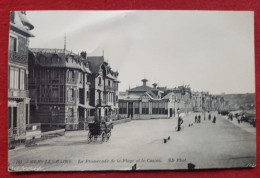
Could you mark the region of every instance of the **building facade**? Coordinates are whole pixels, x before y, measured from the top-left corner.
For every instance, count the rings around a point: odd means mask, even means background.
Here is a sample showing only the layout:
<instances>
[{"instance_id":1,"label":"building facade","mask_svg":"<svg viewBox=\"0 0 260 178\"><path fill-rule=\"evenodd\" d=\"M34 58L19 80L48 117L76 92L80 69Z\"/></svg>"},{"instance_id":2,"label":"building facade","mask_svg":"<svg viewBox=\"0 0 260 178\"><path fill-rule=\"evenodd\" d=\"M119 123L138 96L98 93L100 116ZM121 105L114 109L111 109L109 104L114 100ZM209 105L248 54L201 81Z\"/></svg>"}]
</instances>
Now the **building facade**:
<instances>
[{"instance_id":1,"label":"building facade","mask_svg":"<svg viewBox=\"0 0 260 178\"><path fill-rule=\"evenodd\" d=\"M90 97L91 72L86 58L82 57L64 49L47 49L31 48L29 58L29 86L31 102L31 121L33 122L42 123L42 127L44 126L49 127L66 128L66 130L73 130L84 129L84 123L94 119L94 115L91 115L93 107L89 105Z\"/></svg>"},{"instance_id":2,"label":"building facade","mask_svg":"<svg viewBox=\"0 0 260 178\"><path fill-rule=\"evenodd\" d=\"M119 74L117 71L113 71L109 64L109 63L104 60L104 56L88 56L87 59L89 63L90 69L92 73L91 75L90 98L90 105L94 106L96 109L95 117L96 115L97 120L101 121L102 120L106 121L110 121L118 119L118 94L119 96L118 87L119 82L117 78Z\"/></svg>"},{"instance_id":3,"label":"building facade","mask_svg":"<svg viewBox=\"0 0 260 178\"><path fill-rule=\"evenodd\" d=\"M9 43L8 74L9 72L8 95L8 126L9 130L8 135L12 138L17 139L21 136L26 136L26 127L30 122L30 116L29 112L30 108L30 101L28 89L28 54L29 38L34 36L30 32L34 27L28 20L26 17L26 11L15 11L11 13L10 20Z\"/></svg>"},{"instance_id":4,"label":"building facade","mask_svg":"<svg viewBox=\"0 0 260 178\"><path fill-rule=\"evenodd\" d=\"M132 88L127 91L127 95L120 96L119 101L119 111L120 117L129 117L133 119L165 119L169 118L173 116L173 107L174 101L168 98L162 98L163 92L162 90L158 89L156 84L154 82L153 87L147 86L147 79L142 79L143 85L138 87Z\"/></svg>"}]
</instances>

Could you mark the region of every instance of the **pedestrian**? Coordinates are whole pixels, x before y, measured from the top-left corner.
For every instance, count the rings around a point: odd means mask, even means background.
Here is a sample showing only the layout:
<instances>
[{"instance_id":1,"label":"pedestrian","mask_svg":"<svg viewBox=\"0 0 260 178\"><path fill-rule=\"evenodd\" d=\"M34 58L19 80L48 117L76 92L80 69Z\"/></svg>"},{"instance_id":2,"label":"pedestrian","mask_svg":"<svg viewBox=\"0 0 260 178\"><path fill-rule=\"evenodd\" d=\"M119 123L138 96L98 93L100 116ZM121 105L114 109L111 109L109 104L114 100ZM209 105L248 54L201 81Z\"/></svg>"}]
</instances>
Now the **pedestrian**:
<instances>
[{"instance_id":1,"label":"pedestrian","mask_svg":"<svg viewBox=\"0 0 260 178\"><path fill-rule=\"evenodd\" d=\"M180 131L181 129L181 125L183 124L183 120L180 116L178 119L178 127L177 131Z\"/></svg>"},{"instance_id":2,"label":"pedestrian","mask_svg":"<svg viewBox=\"0 0 260 178\"><path fill-rule=\"evenodd\" d=\"M199 124L201 120L201 116L199 114L198 118L198 122Z\"/></svg>"},{"instance_id":3,"label":"pedestrian","mask_svg":"<svg viewBox=\"0 0 260 178\"><path fill-rule=\"evenodd\" d=\"M233 114L231 114L230 117L231 121L233 121Z\"/></svg>"},{"instance_id":4,"label":"pedestrian","mask_svg":"<svg viewBox=\"0 0 260 178\"><path fill-rule=\"evenodd\" d=\"M197 123L197 114L195 117L195 123Z\"/></svg>"},{"instance_id":5,"label":"pedestrian","mask_svg":"<svg viewBox=\"0 0 260 178\"><path fill-rule=\"evenodd\" d=\"M211 120L211 114L209 114L208 117L209 120Z\"/></svg>"},{"instance_id":6,"label":"pedestrian","mask_svg":"<svg viewBox=\"0 0 260 178\"><path fill-rule=\"evenodd\" d=\"M213 123L216 123L216 116L214 116L213 121Z\"/></svg>"}]
</instances>

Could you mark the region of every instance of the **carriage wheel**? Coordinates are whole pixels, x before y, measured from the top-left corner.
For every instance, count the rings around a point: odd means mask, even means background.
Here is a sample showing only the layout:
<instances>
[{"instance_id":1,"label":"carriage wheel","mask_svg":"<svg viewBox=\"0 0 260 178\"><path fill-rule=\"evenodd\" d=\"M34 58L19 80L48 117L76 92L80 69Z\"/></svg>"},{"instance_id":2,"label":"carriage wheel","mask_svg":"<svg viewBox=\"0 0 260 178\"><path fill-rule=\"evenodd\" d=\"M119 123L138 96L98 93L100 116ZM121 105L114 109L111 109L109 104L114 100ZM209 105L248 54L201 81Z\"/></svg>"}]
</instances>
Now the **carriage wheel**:
<instances>
[{"instance_id":1,"label":"carriage wheel","mask_svg":"<svg viewBox=\"0 0 260 178\"><path fill-rule=\"evenodd\" d=\"M93 139L93 134L92 136L89 132L88 140L89 144Z\"/></svg>"},{"instance_id":2,"label":"carriage wheel","mask_svg":"<svg viewBox=\"0 0 260 178\"><path fill-rule=\"evenodd\" d=\"M106 135L104 132L102 132L101 137L101 143L103 143L106 139L107 136Z\"/></svg>"},{"instance_id":3,"label":"carriage wheel","mask_svg":"<svg viewBox=\"0 0 260 178\"><path fill-rule=\"evenodd\" d=\"M110 131L109 133L107 133L106 137L106 141L108 141L111 135Z\"/></svg>"},{"instance_id":4,"label":"carriage wheel","mask_svg":"<svg viewBox=\"0 0 260 178\"><path fill-rule=\"evenodd\" d=\"M111 137L111 132L108 132L107 135L108 139L107 140Z\"/></svg>"}]
</instances>

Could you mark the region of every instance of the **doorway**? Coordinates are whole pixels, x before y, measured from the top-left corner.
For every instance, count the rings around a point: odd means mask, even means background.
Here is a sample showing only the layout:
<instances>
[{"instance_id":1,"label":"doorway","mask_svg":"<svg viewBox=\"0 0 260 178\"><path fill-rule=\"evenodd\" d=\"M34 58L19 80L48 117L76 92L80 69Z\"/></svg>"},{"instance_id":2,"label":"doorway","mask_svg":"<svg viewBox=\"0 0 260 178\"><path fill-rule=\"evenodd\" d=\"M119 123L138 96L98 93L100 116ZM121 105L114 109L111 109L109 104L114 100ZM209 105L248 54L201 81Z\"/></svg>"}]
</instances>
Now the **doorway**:
<instances>
[{"instance_id":1,"label":"doorway","mask_svg":"<svg viewBox=\"0 0 260 178\"><path fill-rule=\"evenodd\" d=\"M129 102L128 105L128 119L130 116L132 120L133 116L133 102Z\"/></svg>"}]
</instances>

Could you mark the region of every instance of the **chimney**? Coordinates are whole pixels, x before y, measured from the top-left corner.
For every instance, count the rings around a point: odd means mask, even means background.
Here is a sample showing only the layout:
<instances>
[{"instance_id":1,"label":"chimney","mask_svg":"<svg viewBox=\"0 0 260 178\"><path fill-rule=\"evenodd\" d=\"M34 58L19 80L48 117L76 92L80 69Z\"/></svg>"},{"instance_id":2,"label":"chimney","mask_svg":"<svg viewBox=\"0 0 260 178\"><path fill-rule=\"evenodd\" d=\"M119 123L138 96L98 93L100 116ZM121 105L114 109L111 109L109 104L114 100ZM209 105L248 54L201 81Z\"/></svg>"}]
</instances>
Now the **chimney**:
<instances>
[{"instance_id":1,"label":"chimney","mask_svg":"<svg viewBox=\"0 0 260 178\"><path fill-rule=\"evenodd\" d=\"M149 80L146 79L142 79L144 80L140 80L143 82L143 86L146 86L146 82Z\"/></svg>"},{"instance_id":2,"label":"chimney","mask_svg":"<svg viewBox=\"0 0 260 178\"><path fill-rule=\"evenodd\" d=\"M87 54L86 51L82 51L80 54L81 57L85 59L87 58Z\"/></svg>"},{"instance_id":3,"label":"chimney","mask_svg":"<svg viewBox=\"0 0 260 178\"><path fill-rule=\"evenodd\" d=\"M157 87L157 85L158 84L154 83L152 84L154 89L158 88Z\"/></svg>"}]
</instances>

